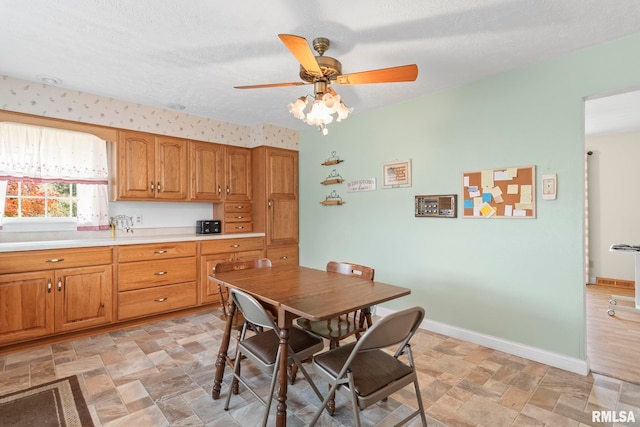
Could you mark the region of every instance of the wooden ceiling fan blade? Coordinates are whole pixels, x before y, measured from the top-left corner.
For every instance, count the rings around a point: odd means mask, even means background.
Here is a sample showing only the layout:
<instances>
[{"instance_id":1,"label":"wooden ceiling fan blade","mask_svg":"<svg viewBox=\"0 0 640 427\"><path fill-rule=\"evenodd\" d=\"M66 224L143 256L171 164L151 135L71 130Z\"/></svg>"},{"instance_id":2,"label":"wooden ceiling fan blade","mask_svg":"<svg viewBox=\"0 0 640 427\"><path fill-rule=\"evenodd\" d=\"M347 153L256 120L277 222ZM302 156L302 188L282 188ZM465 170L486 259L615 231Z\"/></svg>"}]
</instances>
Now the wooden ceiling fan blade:
<instances>
[{"instance_id":1,"label":"wooden ceiling fan blade","mask_svg":"<svg viewBox=\"0 0 640 427\"><path fill-rule=\"evenodd\" d=\"M382 83L415 81L418 74L418 68L416 64L410 64L412 65L407 65L361 72L356 73L339 75L332 83L335 83L343 85L364 84Z\"/></svg>"},{"instance_id":2,"label":"wooden ceiling fan blade","mask_svg":"<svg viewBox=\"0 0 640 427\"><path fill-rule=\"evenodd\" d=\"M306 71L310 73L322 76L322 72L318 64L314 54L305 38L299 36L286 34L279 34L278 36L299 62Z\"/></svg>"},{"instance_id":3,"label":"wooden ceiling fan blade","mask_svg":"<svg viewBox=\"0 0 640 427\"><path fill-rule=\"evenodd\" d=\"M239 89L248 89L265 88L280 87L295 86L299 86L307 84L308 83L302 82L287 82L283 83L278 83L266 84L252 85L238 86L234 86L234 88Z\"/></svg>"}]
</instances>

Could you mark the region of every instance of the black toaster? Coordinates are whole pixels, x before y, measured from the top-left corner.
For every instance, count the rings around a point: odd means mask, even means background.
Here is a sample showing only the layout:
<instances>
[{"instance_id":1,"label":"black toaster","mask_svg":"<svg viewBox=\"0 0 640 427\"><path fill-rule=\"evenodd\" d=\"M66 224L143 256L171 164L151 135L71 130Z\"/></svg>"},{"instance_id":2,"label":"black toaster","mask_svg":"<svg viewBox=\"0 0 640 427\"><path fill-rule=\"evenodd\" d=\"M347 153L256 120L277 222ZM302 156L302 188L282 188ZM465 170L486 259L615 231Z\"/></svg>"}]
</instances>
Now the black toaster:
<instances>
[{"instance_id":1,"label":"black toaster","mask_svg":"<svg viewBox=\"0 0 640 427\"><path fill-rule=\"evenodd\" d=\"M221 233L221 220L197 220L196 227L196 234L212 234Z\"/></svg>"}]
</instances>

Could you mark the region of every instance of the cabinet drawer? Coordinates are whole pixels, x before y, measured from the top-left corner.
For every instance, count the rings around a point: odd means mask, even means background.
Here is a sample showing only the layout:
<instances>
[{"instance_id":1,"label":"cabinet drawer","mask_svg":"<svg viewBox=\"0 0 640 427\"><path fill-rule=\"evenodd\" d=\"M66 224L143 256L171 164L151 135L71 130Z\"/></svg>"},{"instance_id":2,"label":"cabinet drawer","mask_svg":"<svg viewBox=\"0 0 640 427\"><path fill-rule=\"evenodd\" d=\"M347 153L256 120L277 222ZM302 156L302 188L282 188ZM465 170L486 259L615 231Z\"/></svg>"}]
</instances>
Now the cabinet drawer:
<instances>
[{"instance_id":1,"label":"cabinet drawer","mask_svg":"<svg viewBox=\"0 0 640 427\"><path fill-rule=\"evenodd\" d=\"M123 263L118 266L118 291L145 288L183 282L195 281L197 276L197 269L195 256L187 258L179 258L163 260L149 261L144 261L132 263Z\"/></svg>"},{"instance_id":2,"label":"cabinet drawer","mask_svg":"<svg viewBox=\"0 0 640 427\"><path fill-rule=\"evenodd\" d=\"M271 260L273 265L298 265L299 261L298 246L289 245L285 246L277 247L275 246L267 247L267 257Z\"/></svg>"},{"instance_id":3,"label":"cabinet drawer","mask_svg":"<svg viewBox=\"0 0 640 427\"><path fill-rule=\"evenodd\" d=\"M153 288L135 290L119 293L118 310L118 319L121 320L164 312L188 307L196 305L196 283L194 282L176 284L161 286Z\"/></svg>"},{"instance_id":4,"label":"cabinet drawer","mask_svg":"<svg viewBox=\"0 0 640 427\"><path fill-rule=\"evenodd\" d=\"M238 212L251 212L252 210L252 204L249 202L240 202L230 203L228 202L224 204L224 208L225 212L231 213Z\"/></svg>"},{"instance_id":5,"label":"cabinet drawer","mask_svg":"<svg viewBox=\"0 0 640 427\"><path fill-rule=\"evenodd\" d=\"M172 242L153 244L131 245L124 245L119 247L118 252L118 262L124 262L151 260L190 256L195 256L196 252L196 244L192 241L187 242Z\"/></svg>"},{"instance_id":6,"label":"cabinet drawer","mask_svg":"<svg viewBox=\"0 0 640 427\"><path fill-rule=\"evenodd\" d=\"M43 270L84 266L112 264L112 247L108 247L97 247L31 251L13 252L0 254L0 274Z\"/></svg>"},{"instance_id":7,"label":"cabinet drawer","mask_svg":"<svg viewBox=\"0 0 640 427\"><path fill-rule=\"evenodd\" d=\"M201 246L201 254L210 254L257 250L262 250L264 243L264 237L257 237L255 238L246 238L224 239L204 241L200 242Z\"/></svg>"},{"instance_id":8,"label":"cabinet drawer","mask_svg":"<svg viewBox=\"0 0 640 427\"><path fill-rule=\"evenodd\" d=\"M224 217L224 221L226 225L228 223L247 222L251 222L252 220L252 215L249 211L249 213L243 212L236 212L234 213L225 213Z\"/></svg>"},{"instance_id":9,"label":"cabinet drawer","mask_svg":"<svg viewBox=\"0 0 640 427\"><path fill-rule=\"evenodd\" d=\"M243 233L252 232L253 228L253 224L250 222L234 222L230 223L224 223L224 234L235 233Z\"/></svg>"}]
</instances>

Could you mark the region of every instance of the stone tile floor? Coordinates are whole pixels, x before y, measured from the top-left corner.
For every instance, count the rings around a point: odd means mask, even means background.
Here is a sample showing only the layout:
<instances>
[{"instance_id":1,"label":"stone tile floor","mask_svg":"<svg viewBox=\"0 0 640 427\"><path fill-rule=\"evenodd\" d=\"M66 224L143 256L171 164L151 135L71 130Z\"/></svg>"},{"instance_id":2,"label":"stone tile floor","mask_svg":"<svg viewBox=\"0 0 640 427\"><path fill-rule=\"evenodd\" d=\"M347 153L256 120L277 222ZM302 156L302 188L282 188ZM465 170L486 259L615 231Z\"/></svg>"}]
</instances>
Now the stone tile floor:
<instances>
[{"instance_id":1,"label":"stone tile floor","mask_svg":"<svg viewBox=\"0 0 640 427\"><path fill-rule=\"evenodd\" d=\"M52 345L0 355L0 395L70 375L78 375L96 426L258 426L264 409L249 391L241 389L241 394L232 397L229 411L222 410L230 378L226 375L220 399L213 401L210 395L216 355L224 325L217 310L213 310ZM640 386L595 374L582 376L470 343L425 331L418 331L412 342L415 361L420 373L419 381L430 427L451 426L533 426L640 425ZM394 424L415 405L413 390L409 387L363 412L363 424L385 426ZM319 402L299 373L297 382L288 389L288 426L303 426L309 421ZM323 414L319 426L353 426L350 404L339 393L334 417ZM266 394L269 378L251 370L250 363L245 363L242 372L254 378L254 383ZM610 411L603 417L636 418L634 422L592 422L592 411ZM274 425L275 405L268 425ZM415 419L409 426L421 425ZM321 392L326 388L318 381Z\"/></svg>"}]
</instances>

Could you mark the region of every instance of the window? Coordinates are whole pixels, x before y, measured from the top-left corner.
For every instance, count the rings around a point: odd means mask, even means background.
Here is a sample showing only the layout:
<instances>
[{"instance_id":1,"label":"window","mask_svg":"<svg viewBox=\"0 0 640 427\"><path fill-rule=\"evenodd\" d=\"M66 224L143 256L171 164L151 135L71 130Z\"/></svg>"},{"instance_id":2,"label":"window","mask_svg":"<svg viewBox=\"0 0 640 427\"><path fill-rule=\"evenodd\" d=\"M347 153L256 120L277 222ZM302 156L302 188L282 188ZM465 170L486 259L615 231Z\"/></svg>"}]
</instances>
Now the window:
<instances>
[{"instance_id":1,"label":"window","mask_svg":"<svg viewBox=\"0 0 640 427\"><path fill-rule=\"evenodd\" d=\"M92 134L6 122L0 122L0 229L3 229L3 223L17 225L37 222L73 224L77 230L97 230L108 229L108 168L106 142Z\"/></svg>"},{"instance_id":2,"label":"window","mask_svg":"<svg viewBox=\"0 0 640 427\"><path fill-rule=\"evenodd\" d=\"M60 182L38 182L26 180L8 180L7 185L4 218L77 218L78 199L77 194L76 184Z\"/></svg>"}]
</instances>

